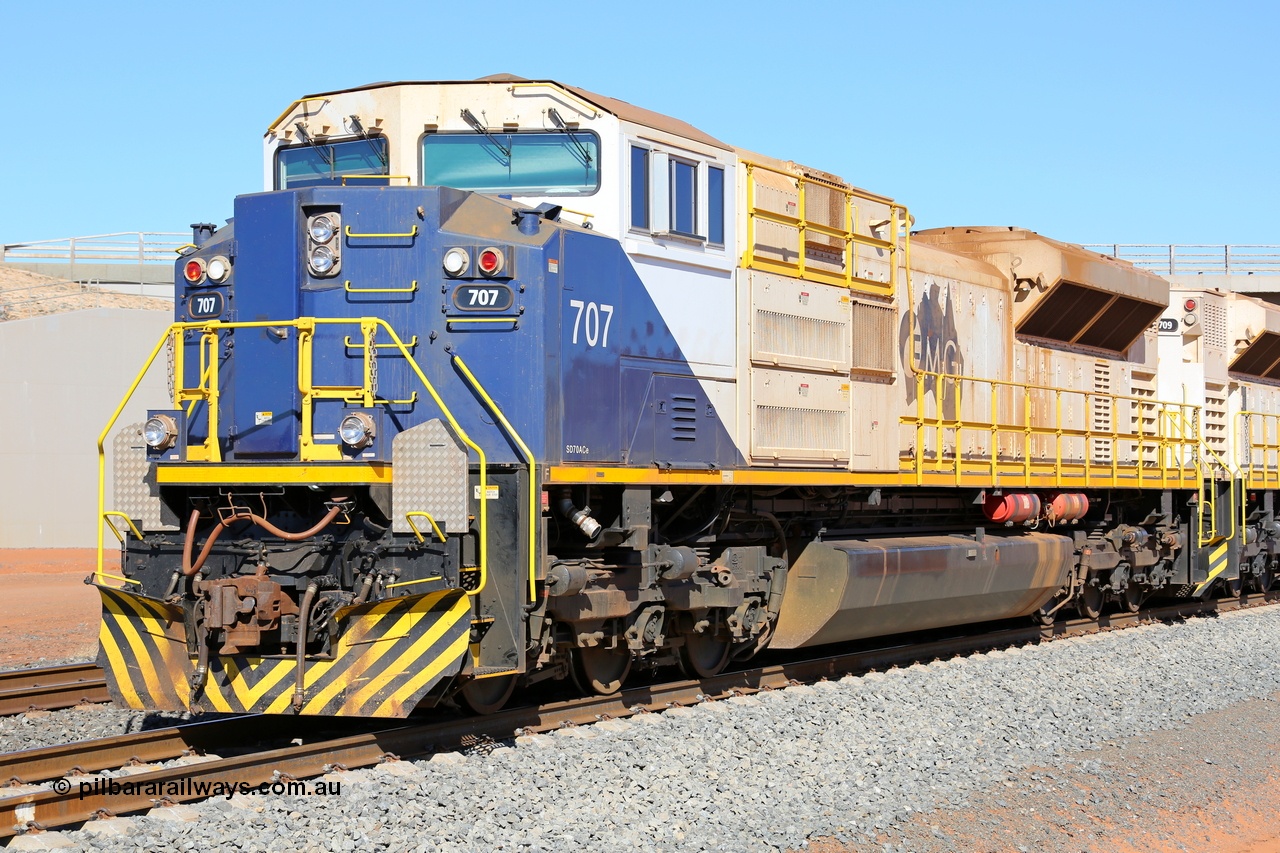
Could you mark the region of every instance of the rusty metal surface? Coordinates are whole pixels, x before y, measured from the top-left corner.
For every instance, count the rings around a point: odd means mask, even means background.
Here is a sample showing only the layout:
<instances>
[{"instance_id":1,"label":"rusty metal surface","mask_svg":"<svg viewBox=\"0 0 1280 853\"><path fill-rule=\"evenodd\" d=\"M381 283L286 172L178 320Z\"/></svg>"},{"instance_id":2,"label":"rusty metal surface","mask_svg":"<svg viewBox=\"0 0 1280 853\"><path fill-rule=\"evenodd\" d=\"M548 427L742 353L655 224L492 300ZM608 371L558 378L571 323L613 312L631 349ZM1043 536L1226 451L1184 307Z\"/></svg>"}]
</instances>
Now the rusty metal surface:
<instances>
[{"instance_id":1,"label":"rusty metal surface","mask_svg":"<svg viewBox=\"0 0 1280 853\"><path fill-rule=\"evenodd\" d=\"M95 664L86 664L0 672L0 716L17 714L32 710L54 710L87 703L102 703L110 701L102 671Z\"/></svg>"},{"instance_id":2,"label":"rusty metal surface","mask_svg":"<svg viewBox=\"0 0 1280 853\"><path fill-rule=\"evenodd\" d=\"M1069 537L1038 533L1018 535L977 537L956 535L901 538L828 540L809 544L789 572L787 590L771 647L781 649L806 647L955 625L1008 619L1030 614L1064 584L1074 548Z\"/></svg>"},{"instance_id":3,"label":"rusty metal surface","mask_svg":"<svg viewBox=\"0 0 1280 853\"><path fill-rule=\"evenodd\" d=\"M354 735L130 775L135 790L150 783L186 783L170 799L176 802L208 798L193 791L197 783L212 783L232 779L252 785L272 781L277 773L299 778L320 775L336 765L352 768L374 765L390 758L418 756L475 742L479 738L503 738L663 709L878 669L972 652L1204 613L1232 610L1277 601L1279 594L1227 600L1194 601L1132 613L1107 615L1098 620L1069 620L1045 627L1027 626L915 644L850 652L724 674L711 679L673 682L634 688L609 697L590 697L507 711L481 718L459 718ZM116 815L151 809L154 796L90 791L83 793L73 784L68 792L38 791L0 799L0 838L14 834L32 822L48 828L90 820L101 809ZM172 733L155 733L155 750L173 749ZM297 717L253 718L286 726L297 725ZM71 747L57 747L69 755Z\"/></svg>"},{"instance_id":4,"label":"rusty metal surface","mask_svg":"<svg viewBox=\"0 0 1280 853\"><path fill-rule=\"evenodd\" d=\"M281 735L296 727L296 721L286 718L233 717L217 720L131 733L123 735L21 751L4 756L1 784L15 781L28 784L69 776L76 772L90 773L123 766L135 760L144 763L175 759L185 754L214 751L245 741L247 720L259 720L256 736L264 736L271 725L276 725ZM278 718L282 723L271 723Z\"/></svg>"}]
</instances>

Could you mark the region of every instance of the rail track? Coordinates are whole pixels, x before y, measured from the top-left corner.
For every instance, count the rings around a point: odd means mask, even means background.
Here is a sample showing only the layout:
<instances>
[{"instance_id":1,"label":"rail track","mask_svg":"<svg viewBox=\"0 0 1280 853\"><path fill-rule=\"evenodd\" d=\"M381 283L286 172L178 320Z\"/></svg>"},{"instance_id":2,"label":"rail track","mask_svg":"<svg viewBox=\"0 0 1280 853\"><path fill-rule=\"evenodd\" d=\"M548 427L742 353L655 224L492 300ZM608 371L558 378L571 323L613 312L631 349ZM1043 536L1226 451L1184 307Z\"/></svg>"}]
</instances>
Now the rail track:
<instances>
[{"instance_id":1,"label":"rail track","mask_svg":"<svg viewBox=\"0 0 1280 853\"><path fill-rule=\"evenodd\" d=\"M0 672L0 717L35 710L52 710L72 707L79 704L110 702L103 672L94 664L72 665Z\"/></svg>"},{"instance_id":2,"label":"rail track","mask_svg":"<svg viewBox=\"0 0 1280 853\"><path fill-rule=\"evenodd\" d=\"M915 641L903 637L901 645L843 649L821 657L766 665L704 679L658 683L631 688L612 696L579 698L511 709L484 717L459 717L405 725L366 721L346 721L367 730L336 736L334 720L250 715L0 755L12 793L0 797L0 838L36 828L70 825L99 817L143 811L164 803L207 799L209 786L229 779L256 786L282 779L301 779L480 743L684 706L837 677L1046 640L1270 604L1280 598L1276 593L1147 608L1133 613L1104 614L1096 620L1074 619L1043 626L1006 627L977 634ZM97 772L133 764L126 779L133 787L126 793L91 784ZM172 792L158 797L154 791L168 787Z\"/></svg>"}]
</instances>

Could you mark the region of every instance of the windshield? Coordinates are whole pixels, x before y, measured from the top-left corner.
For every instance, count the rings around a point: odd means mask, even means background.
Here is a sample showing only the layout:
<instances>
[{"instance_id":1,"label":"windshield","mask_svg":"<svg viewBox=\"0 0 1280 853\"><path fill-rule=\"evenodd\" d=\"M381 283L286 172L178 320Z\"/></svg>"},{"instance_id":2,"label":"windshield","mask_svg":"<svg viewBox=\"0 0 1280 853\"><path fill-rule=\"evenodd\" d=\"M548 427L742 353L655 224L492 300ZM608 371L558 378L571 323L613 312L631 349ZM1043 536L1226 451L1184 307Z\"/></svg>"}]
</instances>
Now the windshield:
<instances>
[{"instance_id":1,"label":"windshield","mask_svg":"<svg viewBox=\"0 0 1280 853\"><path fill-rule=\"evenodd\" d=\"M277 157L276 189L285 189L324 185L341 184L344 176L388 176L387 140L381 136L334 143L320 143L279 150ZM388 185L389 179L362 180L350 183L361 185Z\"/></svg>"},{"instance_id":2,"label":"windshield","mask_svg":"<svg viewBox=\"0 0 1280 853\"><path fill-rule=\"evenodd\" d=\"M599 141L595 134L586 132L560 133L529 133L455 134L428 134L422 141L423 185L444 186L490 193L511 193L521 195L590 195L599 187Z\"/></svg>"}]
</instances>

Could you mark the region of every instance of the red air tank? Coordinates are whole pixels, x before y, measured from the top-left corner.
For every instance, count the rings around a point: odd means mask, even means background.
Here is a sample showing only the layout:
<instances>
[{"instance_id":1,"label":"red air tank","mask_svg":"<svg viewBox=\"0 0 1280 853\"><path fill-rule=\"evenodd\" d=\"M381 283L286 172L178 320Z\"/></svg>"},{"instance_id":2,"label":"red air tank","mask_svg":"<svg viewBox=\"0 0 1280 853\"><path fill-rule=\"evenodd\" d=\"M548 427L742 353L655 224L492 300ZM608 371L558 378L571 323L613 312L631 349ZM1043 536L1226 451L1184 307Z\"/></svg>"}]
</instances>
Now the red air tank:
<instances>
[{"instance_id":1,"label":"red air tank","mask_svg":"<svg viewBox=\"0 0 1280 853\"><path fill-rule=\"evenodd\" d=\"M989 520L996 523L1022 523L1040 516L1041 500L1037 495L1024 493L988 496L984 504L984 513Z\"/></svg>"},{"instance_id":2,"label":"red air tank","mask_svg":"<svg viewBox=\"0 0 1280 853\"><path fill-rule=\"evenodd\" d=\"M1054 496L1050 502L1046 515L1051 521L1058 522L1074 521L1082 518L1087 514L1089 507L1089 502L1086 495L1079 493L1061 493Z\"/></svg>"}]
</instances>

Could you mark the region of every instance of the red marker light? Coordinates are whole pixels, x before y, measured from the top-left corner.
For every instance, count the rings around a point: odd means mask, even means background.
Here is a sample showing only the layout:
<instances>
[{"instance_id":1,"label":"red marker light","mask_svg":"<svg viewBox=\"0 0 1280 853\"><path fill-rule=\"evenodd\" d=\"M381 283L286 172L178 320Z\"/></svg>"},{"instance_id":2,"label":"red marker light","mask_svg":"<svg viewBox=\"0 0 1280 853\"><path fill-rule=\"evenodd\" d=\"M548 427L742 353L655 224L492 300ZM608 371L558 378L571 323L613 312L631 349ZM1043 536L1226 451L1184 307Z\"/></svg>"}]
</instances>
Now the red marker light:
<instances>
[{"instance_id":1,"label":"red marker light","mask_svg":"<svg viewBox=\"0 0 1280 853\"><path fill-rule=\"evenodd\" d=\"M1184 302L1184 310L1187 312L1191 312L1195 310L1197 306L1197 303L1195 299L1188 298Z\"/></svg>"},{"instance_id":2,"label":"red marker light","mask_svg":"<svg viewBox=\"0 0 1280 853\"><path fill-rule=\"evenodd\" d=\"M198 260L191 260L186 263L184 269L184 275L187 281L194 283L202 279L205 272L204 264Z\"/></svg>"},{"instance_id":3,"label":"red marker light","mask_svg":"<svg viewBox=\"0 0 1280 853\"><path fill-rule=\"evenodd\" d=\"M502 271L504 260L502 252L493 247L483 249L478 256L477 265L480 272L486 276L492 276L497 274Z\"/></svg>"}]
</instances>

